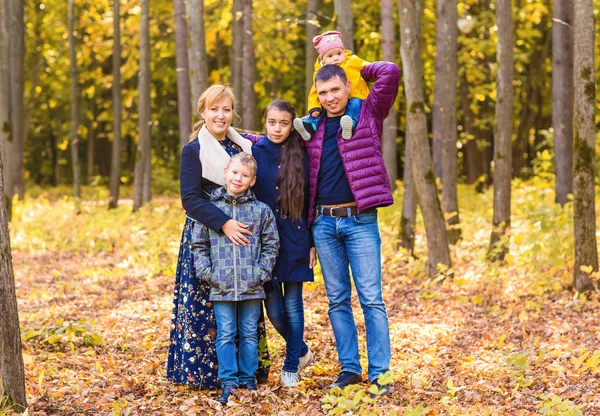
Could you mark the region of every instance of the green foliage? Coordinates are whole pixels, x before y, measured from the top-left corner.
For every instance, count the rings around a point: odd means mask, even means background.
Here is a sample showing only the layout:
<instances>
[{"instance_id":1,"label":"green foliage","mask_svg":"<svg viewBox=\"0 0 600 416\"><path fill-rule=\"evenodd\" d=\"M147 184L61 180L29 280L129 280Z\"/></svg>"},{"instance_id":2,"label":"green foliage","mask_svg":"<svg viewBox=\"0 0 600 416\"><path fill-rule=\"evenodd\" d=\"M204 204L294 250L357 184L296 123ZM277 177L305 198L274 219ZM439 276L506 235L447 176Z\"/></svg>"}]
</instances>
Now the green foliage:
<instances>
[{"instance_id":1,"label":"green foliage","mask_svg":"<svg viewBox=\"0 0 600 416\"><path fill-rule=\"evenodd\" d=\"M380 413L372 406L376 404L383 391L376 386L372 384L367 391L359 385L350 385L342 389L338 387L328 391L321 400L323 409L327 410L330 415L354 414L374 416ZM390 384L393 380L393 376L390 370L379 377L379 383L383 386Z\"/></svg>"},{"instance_id":2,"label":"green foliage","mask_svg":"<svg viewBox=\"0 0 600 416\"><path fill-rule=\"evenodd\" d=\"M528 387L533 384L534 380L527 377L527 372L530 368L530 365L528 361L528 357L530 353L527 351L522 352L503 353L506 357L506 363L513 368L511 375L512 380L514 384L514 389L515 391L521 388Z\"/></svg>"},{"instance_id":3,"label":"green foliage","mask_svg":"<svg viewBox=\"0 0 600 416\"><path fill-rule=\"evenodd\" d=\"M24 342L32 341L36 341L43 344L54 346L62 345L68 342L71 348L74 349L74 341L82 342L86 346L98 346L102 344L102 337L92 331L92 326L89 322L81 320L75 323L66 321L57 320L55 324L38 330L30 329L23 332L22 337Z\"/></svg>"},{"instance_id":4,"label":"green foliage","mask_svg":"<svg viewBox=\"0 0 600 416\"><path fill-rule=\"evenodd\" d=\"M553 416L582 416L584 415L581 409L583 405L576 406L568 400L564 400L559 396L555 394L545 394L541 396L542 401L540 409L540 413L544 415Z\"/></svg>"}]
</instances>

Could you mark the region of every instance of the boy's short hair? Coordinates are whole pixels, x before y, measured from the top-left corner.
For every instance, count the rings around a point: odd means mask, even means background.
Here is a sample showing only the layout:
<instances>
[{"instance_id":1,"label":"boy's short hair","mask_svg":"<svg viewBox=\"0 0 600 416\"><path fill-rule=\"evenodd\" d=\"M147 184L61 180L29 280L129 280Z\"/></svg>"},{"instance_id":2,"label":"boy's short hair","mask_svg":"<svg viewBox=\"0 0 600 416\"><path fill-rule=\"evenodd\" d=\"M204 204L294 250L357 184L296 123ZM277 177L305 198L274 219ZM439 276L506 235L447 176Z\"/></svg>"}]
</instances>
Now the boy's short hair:
<instances>
[{"instance_id":1,"label":"boy's short hair","mask_svg":"<svg viewBox=\"0 0 600 416\"><path fill-rule=\"evenodd\" d=\"M244 152L241 152L231 156L227 166L228 171L230 166L235 160L239 162L244 166L250 168L253 176L257 175L256 174L257 168L257 163L254 157L249 153Z\"/></svg>"},{"instance_id":2,"label":"boy's short hair","mask_svg":"<svg viewBox=\"0 0 600 416\"><path fill-rule=\"evenodd\" d=\"M326 82L332 79L336 76L340 78L344 85L348 80L346 73L343 68L338 65L325 65L320 68L317 72L315 76L315 85L318 81L322 82Z\"/></svg>"}]
</instances>

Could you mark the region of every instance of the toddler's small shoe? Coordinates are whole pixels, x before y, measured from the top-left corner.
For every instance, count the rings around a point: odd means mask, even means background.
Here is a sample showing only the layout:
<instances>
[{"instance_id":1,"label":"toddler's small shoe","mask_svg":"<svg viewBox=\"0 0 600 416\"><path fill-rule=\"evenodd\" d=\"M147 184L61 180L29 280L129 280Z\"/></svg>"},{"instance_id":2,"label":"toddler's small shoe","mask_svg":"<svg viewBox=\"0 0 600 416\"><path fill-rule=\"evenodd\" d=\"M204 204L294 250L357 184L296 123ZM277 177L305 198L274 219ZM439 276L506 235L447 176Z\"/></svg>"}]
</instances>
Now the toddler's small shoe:
<instances>
[{"instance_id":1,"label":"toddler's small shoe","mask_svg":"<svg viewBox=\"0 0 600 416\"><path fill-rule=\"evenodd\" d=\"M346 140L349 140L352 136L352 132L353 124L352 119L349 115L345 115L341 117L340 123L342 130L342 138Z\"/></svg>"},{"instance_id":2,"label":"toddler's small shoe","mask_svg":"<svg viewBox=\"0 0 600 416\"><path fill-rule=\"evenodd\" d=\"M294 129L296 129L304 141L309 141L312 137L310 133L306 128L305 125L302 119L296 117L293 121L293 125Z\"/></svg>"},{"instance_id":3,"label":"toddler's small shoe","mask_svg":"<svg viewBox=\"0 0 600 416\"><path fill-rule=\"evenodd\" d=\"M285 388L286 387L294 387L298 385L299 378L298 377L298 372L290 372L283 370L282 369L281 376L281 380Z\"/></svg>"}]
</instances>

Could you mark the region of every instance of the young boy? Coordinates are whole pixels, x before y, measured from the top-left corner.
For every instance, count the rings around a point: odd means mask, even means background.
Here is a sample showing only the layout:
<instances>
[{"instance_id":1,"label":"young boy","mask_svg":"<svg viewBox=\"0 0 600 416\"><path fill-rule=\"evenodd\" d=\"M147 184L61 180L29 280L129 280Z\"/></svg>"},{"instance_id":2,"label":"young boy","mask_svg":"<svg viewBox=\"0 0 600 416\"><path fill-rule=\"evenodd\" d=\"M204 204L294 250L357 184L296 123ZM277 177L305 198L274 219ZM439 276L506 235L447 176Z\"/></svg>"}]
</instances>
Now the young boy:
<instances>
[{"instance_id":1,"label":"young boy","mask_svg":"<svg viewBox=\"0 0 600 416\"><path fill-rule=\"evenodd\" d=\"M325 65L338 65L343 68L351 85L350 99L347 107L346 114L341 117L340 123L342 130L342 138L346 140L351 138L353 129L357 122L362 102L369 95L369 89L361 74L362 67L370 63L344 49L341 32L336 31L328 31L313 38L313 45L320 55L314 65L313 84L309 93L307 105L309 116L303 119L297 118L293 121L294 128L298 131L304 140L309 141L320 124L322 117L321 107L314 83L314 78L318 70Z\"/></svg>"},{"instance_id":2,"label":"young boy","mask_svg":"<svg viewBox=\"0 0 600 416\"><path fill-rule=\"evenodd\" d=\"M257 389L255 374L258 367L258 343L257 328L262 302L265 297L263 284L271 279L271 273L275 263L279 247L279 239L274 216L269 206L257 200L250 188L256 181L256 161L252 155L243 152L232 156L224 172L225 178L225 188L216 188L211 195L211 202L232 218L247 224L252 235L248 237L250 243L244 246L236 246L223 234L214 231L197 222L194 226L192 247L195 267L199 278L210 283L210 299L213 303L217 328L217 337L216 346L218 362L218 374L223 392L217 401L226 405L232 390L236 388ZM236 334L239 339L237 354L235 340Z\"/></svg>"}]
</instances>

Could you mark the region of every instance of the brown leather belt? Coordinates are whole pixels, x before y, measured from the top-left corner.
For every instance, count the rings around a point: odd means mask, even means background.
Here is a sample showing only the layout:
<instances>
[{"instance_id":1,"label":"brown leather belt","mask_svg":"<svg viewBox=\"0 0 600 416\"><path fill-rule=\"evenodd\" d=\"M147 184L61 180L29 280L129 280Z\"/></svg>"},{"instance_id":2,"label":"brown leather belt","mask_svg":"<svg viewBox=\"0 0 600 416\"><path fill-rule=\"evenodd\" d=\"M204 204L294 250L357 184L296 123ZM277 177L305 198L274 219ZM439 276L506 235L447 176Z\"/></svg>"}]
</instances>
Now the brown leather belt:
<instances>
[{"instance_id":1,"label":"brown leather belt","mask_svg":"<svg viewBox=\"0 0 600 416\"><path fill-rule=\"evenodd\" d=\"M347 217L374 212L377 208L371 208L364 210L358 210L357 206L337 207L333 207L317 206L317 214L321 214L325 216L328 216L336 218L341 217Z\"/></svg>"}]
</instances>

